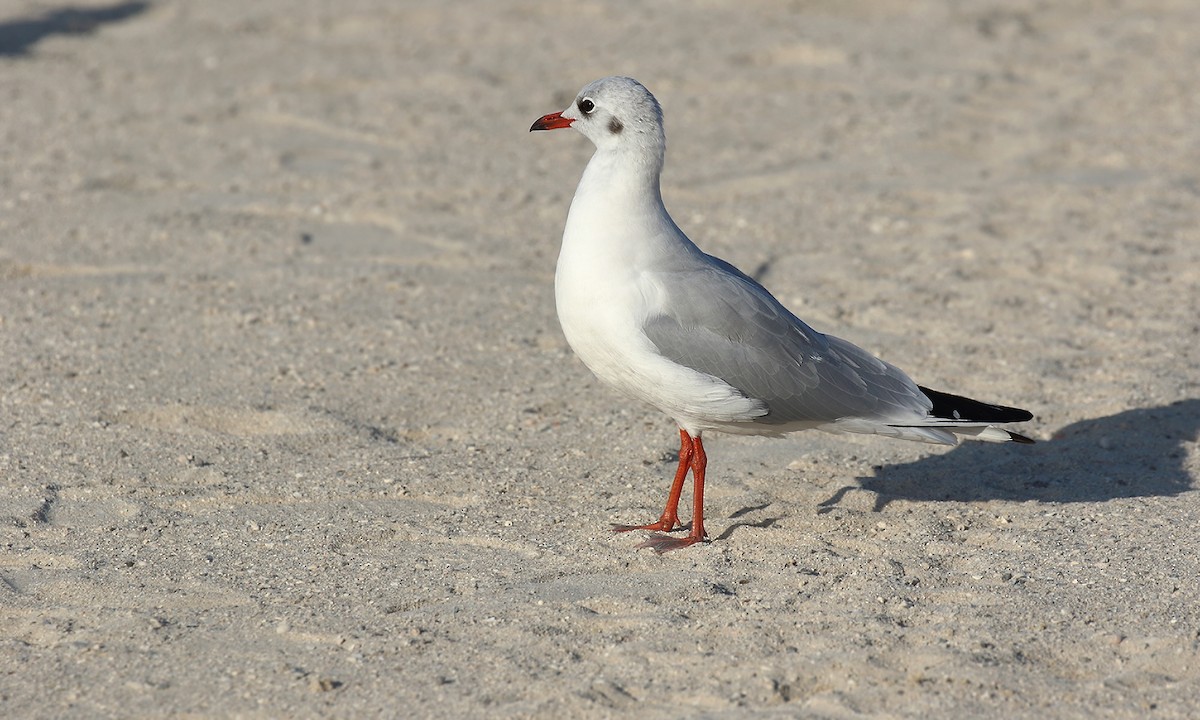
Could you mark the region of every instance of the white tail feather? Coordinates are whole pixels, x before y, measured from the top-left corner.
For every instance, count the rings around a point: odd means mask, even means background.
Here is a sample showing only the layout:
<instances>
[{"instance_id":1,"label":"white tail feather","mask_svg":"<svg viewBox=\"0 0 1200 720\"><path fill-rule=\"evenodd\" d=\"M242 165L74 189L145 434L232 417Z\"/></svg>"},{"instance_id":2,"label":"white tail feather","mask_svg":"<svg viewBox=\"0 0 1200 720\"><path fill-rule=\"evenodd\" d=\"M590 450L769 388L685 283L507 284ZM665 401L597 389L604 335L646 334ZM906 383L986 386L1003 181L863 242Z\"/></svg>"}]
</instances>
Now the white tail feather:
<instances>
[{"instance_id":1,"label":"white tail feather","mask_svg":"<svg viewBox=\"0 0 1200 720\"><path fill-rule=\"evenodd\" d=\"M960 425L952 421L930 418L929 425L919 426L898 426L854 417L821 426L817 429L833 433L845 433L874 434L901 439L934 444L957 445L959 435L987 442L1009 442L1015 439L1012 433L991 425Z\"/></svg>"}]
</instances>

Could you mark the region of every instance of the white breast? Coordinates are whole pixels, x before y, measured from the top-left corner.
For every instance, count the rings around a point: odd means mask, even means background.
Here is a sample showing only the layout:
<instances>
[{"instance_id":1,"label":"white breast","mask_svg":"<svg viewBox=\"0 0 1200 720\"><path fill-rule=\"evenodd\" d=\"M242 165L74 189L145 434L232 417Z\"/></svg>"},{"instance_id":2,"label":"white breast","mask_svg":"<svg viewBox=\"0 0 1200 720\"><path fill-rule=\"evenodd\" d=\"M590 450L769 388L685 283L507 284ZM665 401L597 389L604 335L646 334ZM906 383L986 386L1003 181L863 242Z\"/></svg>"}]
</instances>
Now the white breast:
<instances>
[{"instance_id":1,"label":"white breast","mask_svg":"<svg viewBox=\"0 0 1200 720\"><path fill-rule=\"evenodd\" d=\"M669 266L673 254L682 262L695 247L675 228L658 200L658 208L625 207L622 212L611 212L614 200L608 192L588 192L587 173L571 206L556 272L556 306L563 332L575 353L597 377L629 396L647 402L674 418L686 430L692 433L758 417L766 410L759 401L749 399L720 379L676 364L662 356L641 330L647 318L657 313L665 301L652 277L656 267Z\"/></svg>"}]
</instances>

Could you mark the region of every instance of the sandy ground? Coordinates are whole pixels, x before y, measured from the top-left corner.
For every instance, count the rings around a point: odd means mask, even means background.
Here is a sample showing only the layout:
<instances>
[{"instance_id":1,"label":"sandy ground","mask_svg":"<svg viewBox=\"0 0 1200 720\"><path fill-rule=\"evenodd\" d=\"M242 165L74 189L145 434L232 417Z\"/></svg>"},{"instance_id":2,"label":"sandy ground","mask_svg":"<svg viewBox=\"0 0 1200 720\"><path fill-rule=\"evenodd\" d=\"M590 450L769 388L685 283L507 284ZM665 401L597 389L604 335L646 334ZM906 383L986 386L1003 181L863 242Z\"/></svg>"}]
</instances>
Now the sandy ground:
<instances>
[{"instance_id":1,"label":"sandy ground","mask_svg":"<svg viewBox=\"0 0 1200 720\"><path fill-rule=\"evenodd\" d=\"M1129 2L702 2L616 3L219 0L75 5L7 0L0 10L0 715L7 717L996 717L1186 717L1200 707L1200 448L1200 92L1200 6L1192 0ZM533 119L564 107L583 83L608 73L638 76L664 103L671 146L663 193L677 220L700 245L756 274L803 318L898 363L925 385L1031 409L1036 447L971 444L952 449L809 432L783 441L710 437L709 544L659 557L606 527L656 517L668 487L677 435L670 421L603 388L569 352L553 314L552 273L566 207L592 147L575 132L528 134Z\"/></svg>"}]
</instances>

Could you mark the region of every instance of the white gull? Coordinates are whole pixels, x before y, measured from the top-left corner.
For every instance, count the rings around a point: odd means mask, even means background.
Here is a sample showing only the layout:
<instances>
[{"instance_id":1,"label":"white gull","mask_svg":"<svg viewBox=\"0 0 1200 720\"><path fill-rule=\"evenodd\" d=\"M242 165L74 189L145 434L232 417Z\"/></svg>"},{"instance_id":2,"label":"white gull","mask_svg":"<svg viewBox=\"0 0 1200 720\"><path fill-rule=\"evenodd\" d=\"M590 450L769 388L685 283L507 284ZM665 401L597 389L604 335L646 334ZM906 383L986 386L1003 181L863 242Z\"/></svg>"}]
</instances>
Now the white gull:
<instances>
[{"instance_id":1,"label":"white gull","mask_svg":"<svg viewBox=\"0 0 1200 720\"><path fill-rule=\"evenodd\" d=\"M694 480L691 532L680 538L655 533L641 545L663 552L704 541L703 500L706 458L701 438L705 431L774 436L807 429L875 434L930 443L956 444L959 434L993 442L1034 442L993 424L1030 420L1031 413L918 387L903 371L842 339L817 332L795 316L758 283L728 263L701 251L676 225L663 204L659 182L665 156L665 138L660 104L644 86L629 77L606 77L588 84L565 111L544 115L530 130L577 129L597 146L577 187L567 219L555 279L557 313L565 336L575 353L597 377L629 396L653 405L674 419L680 429L679 463L664 511L656 522L639 526L615 526L618 531L641 529L663 533L679 530L678 503L689 469Z\"/></svg>"}]
</instances>

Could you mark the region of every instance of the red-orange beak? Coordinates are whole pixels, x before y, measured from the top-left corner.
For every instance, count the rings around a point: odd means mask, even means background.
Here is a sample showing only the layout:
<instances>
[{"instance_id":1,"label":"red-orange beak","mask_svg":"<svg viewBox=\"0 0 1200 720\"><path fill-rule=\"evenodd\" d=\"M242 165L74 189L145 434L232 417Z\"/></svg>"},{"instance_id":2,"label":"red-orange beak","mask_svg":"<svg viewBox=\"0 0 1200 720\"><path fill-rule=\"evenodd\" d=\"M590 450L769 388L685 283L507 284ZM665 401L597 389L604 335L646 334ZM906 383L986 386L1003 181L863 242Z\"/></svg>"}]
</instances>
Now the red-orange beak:
<instances>
[{"instance_id":1,"label":"red-orange beak","mask_svg":"<svg viewBox=\"0 0 1200 720\"><path fill-rule=\"evenodd\" d=\"M563 118L561 112L555 112L544 116L535 121L531 127L530 132L534 131L558 129L570 127L574 120L569 118Z\"/></svg>"}]
</instances>

